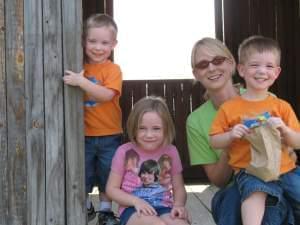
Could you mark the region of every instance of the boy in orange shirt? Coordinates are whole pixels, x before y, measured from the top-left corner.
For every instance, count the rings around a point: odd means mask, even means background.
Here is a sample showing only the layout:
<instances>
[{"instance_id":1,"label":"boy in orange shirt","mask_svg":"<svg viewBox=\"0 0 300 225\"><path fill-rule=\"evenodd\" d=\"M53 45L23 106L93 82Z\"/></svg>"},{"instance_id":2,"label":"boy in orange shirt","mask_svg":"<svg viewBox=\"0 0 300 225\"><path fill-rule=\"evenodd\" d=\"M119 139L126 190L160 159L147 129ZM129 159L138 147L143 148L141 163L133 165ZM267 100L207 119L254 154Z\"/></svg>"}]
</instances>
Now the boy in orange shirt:
<instances>
[{"instance_id":1,"label":"boy in orange shirt","mask_svg":"<svg viewBox=\"0 0 300 225\"><path fill-rule=\"evenodd\" d=\"M239 48L239 62L238 69L240 76L244 78L247 89L243 94L228 101L221 106L212 125L210 133L210 141L213 148L223 149L227 149L229 156L229 163L233 168L235 172L235 181L239 187L241 193L242 203L241 209L242 215L242 220L244 225L260 225L264 215L266 195L273 196L276 200L283 190L289 200L294 212L296 225L300 220L300 168L296 166L294 160L289 156L289 152L286 145L295 148L300 148L300 127L299 122L291 106L285 101L269 94L268 90L280 74L280 53L281 51L277 42L271 39L260 36L253 36L243 41ZM250 143L243 137L252 131L242 123L245 118L252 118L265 112L268 112L271 116L266 122L278 129L283 142L281 156L280 176L278 181L274 181L266 182L252 175L248 174L245 170L249 165L251 156L250 151Z\"/></svg>"},{"instance_id":2,"label":"boy in orange shirt","mask_svg":"<svg viewBox=\"0 0 300 225\"><path fill-rule=\"evenodd\" d=\"M118 220L111 211L112 203L104 191L110 170L112 159L116 150L121 143L122 138L121 111L119 104L119 99L121 94L122 82L122 76L120 67L109 60L112 51L117 43L117 25L110 16L102 14L94 14L86 20L83 31L84 65L84 70L78 74L71 71L65 71L64 82L69 85L80 87L85 92L84 107L85 137L85 165L86 187L87 196L91 192L94 185L98 183L101 193L100 197L99 216L99 224L114 225L118 224ZM91 202L87 197L87 208L88 220L93 219L96 214Z\"/></svg>"}]
</instances>

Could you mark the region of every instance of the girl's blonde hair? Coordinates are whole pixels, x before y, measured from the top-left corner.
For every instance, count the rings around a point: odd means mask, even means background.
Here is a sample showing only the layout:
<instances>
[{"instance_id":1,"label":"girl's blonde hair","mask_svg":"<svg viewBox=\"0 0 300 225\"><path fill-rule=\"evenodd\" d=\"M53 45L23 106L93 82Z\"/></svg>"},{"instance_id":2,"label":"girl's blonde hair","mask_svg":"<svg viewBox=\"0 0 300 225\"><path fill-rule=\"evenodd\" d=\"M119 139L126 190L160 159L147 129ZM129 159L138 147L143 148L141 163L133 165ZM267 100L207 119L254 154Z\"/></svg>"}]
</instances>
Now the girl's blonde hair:
<instances>
[{"instance_id":1,"label":"girl's blonde hair","mask_svg":"<svg viewBox=\"0 0 300 225\"><path fill-rule=\"evenodd\" d=\"M136 137L143 115L147 112L155 112L159 115L162 120L163 124L163 131L166 145L172 143L175 137L175 129L173 121L167 105L163 98L155 96L149 96L141 99L135 103L132 110L129 115L127 122L127 131L130 141L137 143Z\"/></svg>"},{"instance_id":2,"label":"girl's blonde hair","mask_svg":"<svg viewBox=\"0 0 300 225\"><path fill-rule=\"evenodd\" d=\"M232 63L232 67L233 69L232 74L234 74L236 66L236 62L232 54L228 48L222 42L217 39L212 38L208 37L205 37L205 38L198 40L194 45L192 49L191 58L191 63L192 69L195 69L196 59L197 52L203 50L215 55L216 56L221 56L225 57L231 61Z\"/></svg>"}]
</instances>

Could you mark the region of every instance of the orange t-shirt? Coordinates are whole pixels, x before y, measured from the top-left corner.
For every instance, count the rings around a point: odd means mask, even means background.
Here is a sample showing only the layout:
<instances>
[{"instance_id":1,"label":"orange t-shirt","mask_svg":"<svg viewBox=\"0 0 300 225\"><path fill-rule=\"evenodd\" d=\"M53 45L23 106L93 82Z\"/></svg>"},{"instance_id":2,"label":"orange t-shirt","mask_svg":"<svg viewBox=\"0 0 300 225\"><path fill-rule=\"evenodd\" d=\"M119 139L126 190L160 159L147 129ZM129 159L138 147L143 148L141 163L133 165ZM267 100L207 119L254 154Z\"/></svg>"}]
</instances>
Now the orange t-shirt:
<instances>
[{"instance_id":1,"label":"orange t-shirt","mask_svg":"<svg viewBox=\"0 0 300 225\"><path fill-rule=\"evenodd\" d=\"M85 94L84 101L84 112L85 132L85 136L104 136L109 135L118 134L122 133L122 116L121 109L119 103L119 99L121 94L122 84L122 74L119 66L115 64L108 60L107 62L99 64L85 64L84 67L85 72L84 76L88 79L94 83L98 84L115 91L115 95L111 101L103 102L97 102L89 98L89 96Z\"/></svg>"},{"instance_id":2,"label":"orange t-shirt","mask_svg":"<svg viewBox=\"0 0 300 225\"><path fill-rule=\"evenodd\" d=\"M210 135L220 134L226 132L230 129L235 125L241 123L244 119L249 118L253 118L265 112L269 112L271 116L276 117L280 117L284 122L287 126L296 131L300 131L300 125L298 120L290 104L283 100L271 95L270 94L267 98L261 101L250 101L246 100L239 96L224 103L220 108L217 114L213 123L210 131ZM231 143L229 153L229 163L234 169L238 170L242 168L246 168L249 164L251 159L250 144L247 140L243 139L236 139ZM285 173L296 167L295 166L295 163L290 157L287 149L283 145L282 149L281 164L280 173Z\"/></svg>"}]
</instances>

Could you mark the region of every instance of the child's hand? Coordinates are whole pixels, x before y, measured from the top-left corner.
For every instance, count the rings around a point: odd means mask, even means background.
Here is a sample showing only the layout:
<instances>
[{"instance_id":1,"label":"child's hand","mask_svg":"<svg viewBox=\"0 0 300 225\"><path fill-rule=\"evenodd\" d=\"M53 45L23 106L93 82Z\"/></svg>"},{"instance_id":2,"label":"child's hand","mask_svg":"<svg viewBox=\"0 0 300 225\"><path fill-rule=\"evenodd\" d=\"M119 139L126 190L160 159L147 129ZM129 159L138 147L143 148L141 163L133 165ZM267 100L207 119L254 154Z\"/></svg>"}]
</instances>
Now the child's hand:
<instances>
[{"instance_id":1,"label":"child's hand","mask_svg":"<svg viewBox=\"0 0 300 225\"><path fill-rule=\"evenodd\" d=\"M267 122L270 126L275 128L279 130L280 133L282 138L285 136L283 135L289 131L289 129L280 117L272 117L268 119Z\"/></svg>"},{"instance_id":2,"label":"child's hand","mask_svg":"<svg viewBox=\"0 0 300 225\"><path fill-rule=\"evenodd\" d=\"M270 117L267 121L268 124L273 127L278 129L283 128L287 127L286 126L285 124L280 117Z\"/></svg>"},{"instance_id":3,"label":"child's hand","mask_svg":"<svg viewBox=\"0 0 300 225\"><path fill-rule=\"evenodd\" d=\"M172 210L171 211L171 218L187 219L188 221L188 213L185 207L183 206L173 206Z\"/></svg>"},{"instance_id":4,"label":"child's hand","mask_svg":"<svg viewBox=\"0 0 300 225\"><path fill-rule=\"evenodd\" d=\"M65 74L63 78L65 84L73 86L79 86L80 83L82 78L83 78L84 72L84 70L83 70L79 73L75 73L71 71L67 70L66 69Z\"/></svg>"},{"instance_id":5,"label":"child's hand","mask_svg":"<svg viewBox=\"0 0 300 225\"><path fill-rule=\"evenodd\" d=\"M139 199L135 202L134 206L137 212L138 216L145 215L157 215L156 211L150 204L145 201L141 199Z\"/></svg>"},{"instance_id":6,"label":"child's hand","mask_svg":"<svg viewBox=\"0 0 300 225\"><path fill-rule=\"evenodd\" d=\"M236 139L241 138L247 134L251 133L250 132L250 129L244 125L242 124L238 124L236 125L232 128L230 132L230 136L232 139Z\"/></svg>"}]
</instances>

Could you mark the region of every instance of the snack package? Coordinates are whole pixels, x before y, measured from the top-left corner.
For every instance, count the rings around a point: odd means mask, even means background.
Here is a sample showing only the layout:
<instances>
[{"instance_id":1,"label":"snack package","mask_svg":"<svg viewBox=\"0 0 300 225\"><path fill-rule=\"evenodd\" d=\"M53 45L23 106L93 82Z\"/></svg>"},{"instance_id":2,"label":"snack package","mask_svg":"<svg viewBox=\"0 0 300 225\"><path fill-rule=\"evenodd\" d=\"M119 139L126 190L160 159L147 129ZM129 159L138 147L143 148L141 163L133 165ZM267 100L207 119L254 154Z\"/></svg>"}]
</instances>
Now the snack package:
<instances>
[{"instance_id":1,"label":"snack package","mask_svg":"<svg viewBox=\"0 0 300 225\"><path fill-rule=\"evenodd\" d=\"M260 115L253 119L245 120L244 123L246 126L252 129L252 132L245 137L251 144L251 161L246 171L251 174L265 181L270 181L277 180L280 175L281 153L281 140L279 131L275 128L270 126L266 123L267 119L270 118L270 114L267 112L261 115Z\"/></svg>"}]
</instances>

